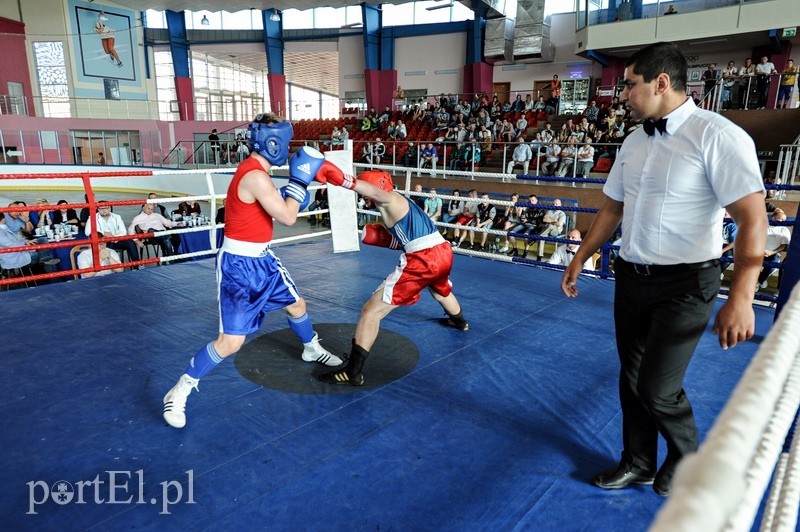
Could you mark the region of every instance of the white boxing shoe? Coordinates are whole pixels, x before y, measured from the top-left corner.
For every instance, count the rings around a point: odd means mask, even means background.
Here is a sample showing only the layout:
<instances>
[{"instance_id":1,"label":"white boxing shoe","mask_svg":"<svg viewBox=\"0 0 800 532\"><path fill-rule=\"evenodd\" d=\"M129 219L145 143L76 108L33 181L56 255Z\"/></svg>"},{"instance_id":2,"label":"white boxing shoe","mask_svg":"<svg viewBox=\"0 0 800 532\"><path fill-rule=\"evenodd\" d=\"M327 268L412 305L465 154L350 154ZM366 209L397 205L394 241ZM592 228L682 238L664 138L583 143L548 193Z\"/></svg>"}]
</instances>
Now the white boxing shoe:
<instances>
[{"instance_id":1,"label":"white boxing shoe","mask_svg":"<svg viewBox=\"0 0 800 532\"><path fill-rule=\"evenodd\" d=\"M176 428L182 428L186 425L185 407L187 399L193 389L199 391L198 386L199 380L184 373L176 384L165 396L163 401L164 405L163 416L168 424Z\"/></svg>"},{"instance_id":2,"label":"white boxing shoe","mask_svg":"<svg viewBox=\"0 0 800 532\"><path fill-rule=\"evenodd\" d=\"M321 346L317 332L314 336L310 342L304 344L304 350L302 354L302 359L307 362L317 362L329 366L340 366L343 362L340 358L332 354Z\"/></svg>"}]
</instances>

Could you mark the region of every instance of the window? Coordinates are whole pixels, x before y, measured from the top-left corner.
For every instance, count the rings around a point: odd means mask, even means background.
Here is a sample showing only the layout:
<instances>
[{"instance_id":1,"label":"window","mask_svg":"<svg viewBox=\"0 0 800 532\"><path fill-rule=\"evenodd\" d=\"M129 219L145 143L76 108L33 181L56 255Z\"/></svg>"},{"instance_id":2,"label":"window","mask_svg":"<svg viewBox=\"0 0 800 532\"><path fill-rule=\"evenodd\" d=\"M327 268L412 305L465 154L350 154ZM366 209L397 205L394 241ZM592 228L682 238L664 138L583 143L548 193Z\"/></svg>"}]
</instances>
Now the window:
<instances>
[{"instance_id":1,"label":"window","mask_svg":"<svg viewBox=\"0 0 800 532\"><path fill-rule=\"evenodd\" d=\"M33 47L40 92L42 97L42 109L44 117L70 117L71 115L63 42L59 41L52 42L34 42Z\"/></svg>"}]
</instances>

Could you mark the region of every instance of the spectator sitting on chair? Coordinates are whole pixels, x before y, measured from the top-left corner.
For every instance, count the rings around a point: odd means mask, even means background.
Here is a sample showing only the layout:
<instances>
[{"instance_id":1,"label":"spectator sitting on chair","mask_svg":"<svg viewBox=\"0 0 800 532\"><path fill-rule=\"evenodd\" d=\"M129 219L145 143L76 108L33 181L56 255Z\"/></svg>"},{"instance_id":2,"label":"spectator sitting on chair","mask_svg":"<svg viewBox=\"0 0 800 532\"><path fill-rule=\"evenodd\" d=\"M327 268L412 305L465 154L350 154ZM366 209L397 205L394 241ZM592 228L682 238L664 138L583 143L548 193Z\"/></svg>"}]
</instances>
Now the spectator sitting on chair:
<instances>
[{"instance_id":1,"label":"spectator sitting on chair","mask_svg":"<svg viewBox=\"0 0 800 532\"><path fill-rule=\"evenodd\" d=\"M54 259L48 249L27 251L0 253L0 268L11 270L27 266L41 264L47 273L51 273L56 271L56 265L61 261L58 259ZM17 232L7 225L8 213L0 217L0 248L10 248L21 247L29 245L35 245L39 243L36 239L29 240L18 235Z\"/></svg>"},{"instance_id":2,"label":"spectator sitting on chair","mask_svg":"<svg viewBox=\"0 0 800 532\"><path fill-rule=\"evenodd\" d=\"M532 152L530 146L525 141L524 137L520 135L517 139L517 145L514 149L512 157L507 166L507 174L511 174L515 166L522 165L523 171L523 175L528 175L529 165L532 158Z\"/></svg>"},{"instance_id":3,"label":"spectator sitting on chair","mask_svg":"<svg viewBox=\"0 0 800 532\"><path fill-rule=\"evenodd\" d=\"M116 265L119 267L109 269L101 270L97 272L86 272L81 274L81 278L87 278L103 276L113 273L120 273L125 270L121 265L122 262L118 254L115 250L108 248L106 242L98 242L98 253L101 266L109 266ZM85 269L93 267L93 263L92 248L87 248L79 253L77 257L77 269ZM104 238L104 233L97 233L98 238Z\"/></svg>"},{"instance_id":4,"label":"spectator sitting on chair","mask_svg":"<svg viewBox=\"0 0 800 532\"><path fill-rule=\"evenodd\" d=\"M738 230L737 224L732 219L727 210L726 210L724 215L723 224L723 247L721 252L721 256L733 260L733 251L736 234ZM723 278L725 270L733 263L720 261L721 275L721 279Z\"/></svg>"},{"instance_id":5,"label":"spectator sitting on chair","mask_svg":"<svg viewBox=\"0 0 800 532\"><path fill-rule=\"evenodd\" d=\"M790 229L786 226L779 226L769 225L767 233L767 239L764 254L763 265L758 280L756 291L767 287L768 279L776 268L774 267L781 262L781 253L786 251L790 243L791 237ZM772 222L786 222L786 217L785 212L780 209L776 209L772 215Z\"/></svg>"},{"instance_id":6,"label":"spectator sitting on chair","mask_svg":"<svg viewBox=\"0 0 800 532\"><path fill-rule=\"evenodd\" d=\"M489 193L483 192L480 197L484 200L479 204L475 221L475 227L487 230L492 229L497 213L496 207L489 202ZM481 232L481 241L479 246L474 245L474 231L470 230L469 232L470 244L473 250L480 251L486 251L486 242L489 234L486 232Z\"/></svg>"},{"instance_id":7,"label":"spectator sitting on chair","mask_svg":"<svg viewBox=\"0 0 800 532\"><path fill-rule=\"evenodd\" d=\"M53 212L53 224L60 224L65 223L74 227L73 232L76 232L80 224L76 210L69 208L71 209L58 209ZM63 205L68 204L67 200L62 200L57 201L57 205Z\"/></svg>"},{"instance_id":8,"label":"spectator sitting on chair","mask_svg":"<svg viewBox=\"0 0 800 532\"><path fill-rule=\"evenodd\" d=\"M563 232L566 221L566 215L563 210L558 209L562 204L559 198L554 199L552 204L553 208L546 211L542 219L542 224L539 228L540 230L538 234L541 236L558 236Z\"/></svg>"},{"instance_id":9,"label":"spectator sitting on chair","mask_svg":"<svg viewBox=\"0 0 800 532\"><path fill-rule=\"evenodd\" d=\"M152 203L155 207L155 211L160 213L162 216L167 217L166 208L162 205L158 203ZM157 199L158 195L155 193L149 193L148 195L148 199L150 200Z\"/></svg>"},{"instance_id":10,"label":"spectator sitting on chair","mask_svg":"<svg viewBox=\"0 0 800 532\"><path fill-rule=\"evenodd\" d=\"M37 228L53 225L53 215L51 211L41 210L42 211L37 211L39 218L36 224ZM44 198L36 198L36 205L49 205L49 201Z\"/></svg>"},{"instance_id":11,"label":"spectator sitting on chair","mask_svg":"<svg viewBox=\"0 0 800 532\"><path fill-rule=\"evenodd\" d=\"M184 218L188 218L201 215L201 208L199 204L194 200L187 200L180 203L176 212ZM163 214L162 217L167 218Z\"/></svg>"},{"instance_id":12,"label":"spectator sitting on chair","mask_svg":"<svg viewBox=\"0 0 800 532\"><path fill-rule=\"evenodd\" d=\"M578 243L562 244L558 246L546 263L550 264L568 266L572 261L576 252L580 246L582 236L579 230L573 229L568 233L567 238ZM594 264L591 256L585 261L582 270L594 270Z\"/></svg>"},{"instance_id":13,"label":"spectator sitting on chair","mask_svg":"<svg viewBox=\"0 0 800 532\"><path fill-rule=\"evenodd\" d=\"M224 223L225 219L225 208L226 200L227 199L223 198L221 207L217 209L217 211L215 219L215 223L219 224Z\"/></svg>"},{"instance_id":14,"label":"spectator sitting on chair","mask_svg":"<svg viewBox=\"0 0 800 532\"><path fill-rule=\"evenodd\" d=\"M407 129L405 123L399 120L398 120L395 127L395 138L401 140L405 139L407 136Z\"/></svg>"},{"instance_id":15,"label":"spectator sitting on chair","mask_svg":"<svg viewBox=\"0 0 800 532\"><path fill-rule=\"evenodd\" d=\"M307 210L312 211L328 209L329 206L327 196L327 187L323 186L316 190L314 201L310 203ZM324 223L329 217L325 214L308 216L308 222L312 225L316 225L318 221ZM317 218L319 216L319 221Z\"/></svg>"},{"instance_id":16,"label":"spectator sitting on chair","mask_svg":"<svg viewBox=\"0 0 800 532\"><path fill-rule=\"evenodd\" d=\"M153 233L159 231L163 231L171 228L183 226L166 218L159 214L154 213L154 206L151 204L145 204L139 214L134 217L128 229L128 234L132 235L136 234ZM161 248L163 256L171 256L175 254L172 240L170 236L152 236L152 235L144 238L157 240ZM136 246L143 248L145 244L142 240L134 240Z\"/></svg>"},{"instance_id":17,"label":"spectator sitting on chair","mask_svg":"<svg viewBox=\"0 0 800 532\"><path fill-rule=\"evenodd\" d=\"M407 150L403 157L403 165L406 167L416 167L418 163L418 149L414 142L409 141Z\"/></svg>"},{"instance_id":18,"label":"spectator sitting on chair","mask_svg":"<svg viewBox=\"0 0 800 532\"><path fill-rule=\"evenodd\" d=\"M560 155L560 162L558 168L554 174L559 177L564 177L574 168L575 158L577 152L576 147L576 141L575 137L569 137L567 144L562 149Z\"/></svg>"},{"instance_id":19,"label":"spectator sitting on chair","mask_svg":"<svg viewBox=\"0 0 800 532\"><path fill-rule=\"evenodd\" d=\"M382 143L381 138L376 138L375 143L373 146L372 159L373 164L382 164L385 154L386 150L386 146Z\"/></svg>"},{"instance_id":20,"label":"spectator sitting on chair","mask_svg":"<svg viewBox=\"0 0 800 532\"><path fill-rule=\"evenodd\" d=\"M465 160L466 156L467 149L461 141L458 141L455 147L451 153L451 157L448 166L450 170L455 171L464 170L466 162Z\"/></svg>"},{"instance_id":21,"label":"spectator sitting on chair","mask_svg":"<svg viewBox=\"0 0 800 532\"><path fill-rule=\"evenodd\" d=\"M464 207L459 217L455 222L456 228L455 226L453 236L451 243L455 247L461 246L468 232L463 228L474 225L478 209L478 202L468 202L464 201ZM477 190L473 189L468 192L468 197L474 199L478 198Z\"/></svg>"},{"instance_id":22,"label":"spectator sitting on chair","mask_svg":"<svg viewBox=\"0 0 800 532\"><path fill-rule=\"evenodd\" d=\"M434 143L428 143L422 152L422 168L430 168L431 170L430 175L436 175L436 166L438 159L438 152L433 144Z\"/></svg>"},{"instance_id":23,"label":"spectator sitting on chair","mask_svg":"<svg viewBox=\"0 0 800 532\"><path fill-rule=\"evenodd\" d=\"M436 196L437 193L436 188L431 187L428 192L434 196L425 198L423 204L423 209L426 215L434 222L438 221L442 213L443 204L442 199Z\"/></svg>"},{"instance_id":24,"label":"spectator sitting on chair","mask_svg":"<svg viewBox=\"0 0 800 532\"><path fill-rule=\"evenodd\" d=\"M427 198L425 196L417 195L411 195L409 199L413 202L424 211L425 209L425 202ZM421 184L415 184L414 187L414 193L422 193L423 189Z\"/></svg>"},{"instance_id":25,"label":"spectator sitting on chair","mask_svg":"<svg viewBox=\"0 0 800 532\"><path fill-rule=\"evenodd\" d=\"M86 227L84 231L86 236L90 236L93 226L107 237L118 237L127 235L125 225L121 217L111 211L111 206L104 201L99 201L97 206L98 210L94 222L90 218L87 222ZM122 240L108 244L108 247L117 250L125 250L128 254L129 260L133 262L139 261L140 257L137 244L132 240ZM137 266L132 269L138 269Z\"/></svg>"},{"instance_id":26,"label":"spectator sitting on chair","mask_svg":"<svg viewBox=\"0 0 800 532\"><path fill-rule=\"evenodd\" d=\"M458 220L463 212L465 205L463 201L459 199L450 199L447 204L447 208L442 218L443 223L453 223ZM458 189L452 191L452 195L460 199L461 193Z\"/></svg>"},{"instance_id":27,"label":"spectator sitting on chair","mask_svg":"<svg viewBox=\"0 0 800 532\"><path fill-rule=\"evenodd\" d=\"M524 207L516 205L510 205L506 207L505 212L501 215L497 215L499 219L502 215L502 224L503 231L507 232L521 223L522 217L523 217ZM509 249L509 241L507 237L505 241L498 251L500 253L506 253ZM516 203L518 201L519 197L517 193L512 193L510 197L509 201ZM494 224L493 224L495 228L500 228L501 226L497 218Z\"/></svg>"},{"instance_id":28,"label":"spectator sitting on chair","mask_svg":"<svg viewBox=\"0 0 800 532\"><path fill-rule=\"evenodd\" d=\"M513 227L510 232L525 235L530 235L535 234L537 230L542 223L544 211L536 206L539 200L535 194L531 194L527 201L533 205L524 209L520 223ZM512 250L507 253L511 256L518 256L518 251L516 245L516 238L512 236L508 236L508 243ZM522 256L524 259L527 255L527 242Z\"/></svg>"},{"instance_id":29,"label":"spectator sitting on chair","mask_svg":"<svg viewBox=\"0 0 800 532\"><path fill-rule=\"evenodd\" d=\"M368 164L372 164L373 160L373 148L371 142L365 142L362 148L362 162Z\"/></svg>"},{"instance_id":30,"label":"spectator sitting on chair","mask_svg":"<svg viewBox=\"0 0 800 532\"><path fill-rule=\"evenodd\" d=\"M582 146L577 150L577 156L576 177L579 176L586 178L594 165L594 148L592 145L592 141L590 137L586 137Z\"/></svg>"},{"instance_id":31,"label":"spectator sitting on chair","mask_svg":"<svg viewBox=\"0 0 800 532\"><path fill-rule=\"evenodd\" d=\"M30 213L26 211L18 211L16 212L9 212L5 213L5 218L8 229L19 236L24 237L32 235L35 230L35 224L32 222ZM25 202L21 201L11 202L8 206L11 207L26 206Z\"/></svg>"}]
</instances>

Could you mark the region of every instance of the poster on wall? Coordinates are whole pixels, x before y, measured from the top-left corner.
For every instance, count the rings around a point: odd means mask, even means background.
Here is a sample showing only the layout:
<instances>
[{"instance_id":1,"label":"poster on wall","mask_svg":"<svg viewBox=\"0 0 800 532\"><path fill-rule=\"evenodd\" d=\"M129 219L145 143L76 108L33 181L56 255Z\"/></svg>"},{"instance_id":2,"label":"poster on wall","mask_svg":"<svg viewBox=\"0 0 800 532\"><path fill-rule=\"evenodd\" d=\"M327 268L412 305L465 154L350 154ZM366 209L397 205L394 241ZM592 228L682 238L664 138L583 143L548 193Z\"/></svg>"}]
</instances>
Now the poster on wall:
<instances>
[{"instance_id":1,"label":"poster on wall","mask_svg":"<svg viewBox=\"0 0 800 532\"><path fill-rule=\"evenodd\" d=\"M73 9L78 32L78 41L77 52L82 75L89 78L111 79L136 81L133 57L134 47L132 12L120 12L116 10L77 6Z\"/></svg>"}]
</instances>

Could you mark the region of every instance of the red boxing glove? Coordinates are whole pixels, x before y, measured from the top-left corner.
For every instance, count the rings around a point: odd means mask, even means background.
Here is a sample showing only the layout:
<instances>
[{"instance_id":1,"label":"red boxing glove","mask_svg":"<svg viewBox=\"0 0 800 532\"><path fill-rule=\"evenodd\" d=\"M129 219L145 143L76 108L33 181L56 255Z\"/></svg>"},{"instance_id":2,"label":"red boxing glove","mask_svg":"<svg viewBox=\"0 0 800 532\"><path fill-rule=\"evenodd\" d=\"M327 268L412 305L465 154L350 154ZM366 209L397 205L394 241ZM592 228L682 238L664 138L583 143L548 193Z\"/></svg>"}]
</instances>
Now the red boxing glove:
<instances>
[{"instance_id":1,"label":"red boxing glove","mask_svg":"<svg viewBox=\"0 0 800 532\"><path fill-rule=\"evenodd\" d=\"M315 177L317 181L343 187L351 190L355 187L356 181L354 177L346 174L334 164L326 160L318 171Z\"/></svg>"},{"instance_id":2,"label":"red boxing glove","mask_svg":"<svg viewBox=\"0 0 800 532\"><path fill-rule=\"evenodd\" d=\"M364 244L393 249L402 249L400 242L381 224L373 223L365 226L362 233L362 241Z\"/></svg>"}]
</instances>

